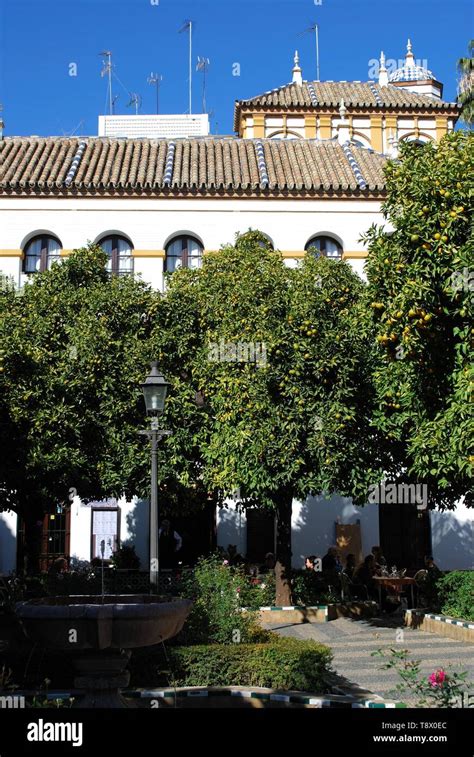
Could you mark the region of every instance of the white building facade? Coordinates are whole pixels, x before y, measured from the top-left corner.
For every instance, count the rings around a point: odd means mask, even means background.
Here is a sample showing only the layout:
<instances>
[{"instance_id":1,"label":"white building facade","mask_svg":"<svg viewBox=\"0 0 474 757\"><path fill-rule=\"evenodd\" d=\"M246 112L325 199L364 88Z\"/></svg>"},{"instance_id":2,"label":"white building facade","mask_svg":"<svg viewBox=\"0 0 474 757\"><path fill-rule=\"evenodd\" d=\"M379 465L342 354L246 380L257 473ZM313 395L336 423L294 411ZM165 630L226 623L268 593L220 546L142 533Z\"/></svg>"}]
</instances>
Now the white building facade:
<instances>
[{"instance_id":1,"label":"white building facade","mask_svg":"<svg viewBox=\"0 0 474 757\"><path fill-rule=\"evenodd\" d=\"M373 224L382 224L381 204L384 198L383 167L388 156L396 157L400 139L437 140L454 127L459 106L441 101L441 87L430 72L415 68L409 48L404 69L386 78L382 58L379 82L304 82L296 58L291 84L235 105L235 138L206 137L206 121L197 125L202 136L158 135L140 136L146 124L109 124L110 128L130 129L130 135L81 138L7 137L0 139L0 271L21 288L27 279L90 241L101 245L108 254L111 273L132 273L160 290L164 285L164 273L182 265L199 266L205 252L216 250L250 228L263 232L292 267L314 247L327 256L347 260L362 277L366 252L359 238ZM347 498L314 498L293 505L293 563L301 567L305 554L324 554L329 546L341 540L351 530L358 556L366 555L382 538L379 505L356 508ZM99 536L110 532L110 546L133 543L144 565L148 563L148 503L141 500L83 505L76 496L61 532L68 532L62 551L79 561L95 558ZM455 513L424 513L429 535L419 550L432 552L440 568L472 568L473 518L461 505ZM266 529L261 542L271 547L271 527L254 522L234 502L216 514L217 546L235 544L242 553L259 541L259 528ZM0 574L16 567L16 515L0 512Z\"/></svg>"}]
</instances>

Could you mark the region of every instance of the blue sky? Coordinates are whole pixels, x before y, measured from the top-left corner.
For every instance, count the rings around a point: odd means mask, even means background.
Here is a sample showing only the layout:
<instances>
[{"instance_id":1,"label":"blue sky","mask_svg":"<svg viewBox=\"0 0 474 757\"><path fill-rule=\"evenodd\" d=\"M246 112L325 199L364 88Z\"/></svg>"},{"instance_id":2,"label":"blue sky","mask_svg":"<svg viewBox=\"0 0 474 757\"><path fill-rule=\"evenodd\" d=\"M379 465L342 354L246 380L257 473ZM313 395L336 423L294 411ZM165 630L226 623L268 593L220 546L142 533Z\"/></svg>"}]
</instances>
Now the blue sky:
<instances>
[{"instance_id":1,"label":"blue sky","mask_svg":"<svg viewBox=\"0 0 474 757\"><path fill-rule=\"evenodd\" d=\"M208 75L207 102L212 114L212 133L232 134L234 100L250 97L290 81L293 53L298 47L304 79L315 79L314 35L297 36L316 20L320 25L321 80L368 80L370 61L384 49L387 59L403 58L408 35L412 39L415 58L427 60L428 66L445 85L444 100L456 98L456 59L466 53L473 26L473 3L466 0L323 0L320 6L313 0L0 0L0 94L7 135L60 135L74 132L85 135L97 135L97 116L105 111L106 83L101 76L101 50L111 49L116 73L124 87L115 79L116 113L133 113L127 106L129 90L142 94L142 113L155 112L155 92L146 80L152 70L163 74L160 98L160 113L186 113L188 105L188 58L187 35L177 31L187 17L194 20L193 69L198 55L208 57L211 63ZM193 72L193 112L201 112L201 75ZM77 76L69 76L71 62L77 65ZM240 67L240 76L233 75L236 62Z\"/></svg>"}]
</instances>

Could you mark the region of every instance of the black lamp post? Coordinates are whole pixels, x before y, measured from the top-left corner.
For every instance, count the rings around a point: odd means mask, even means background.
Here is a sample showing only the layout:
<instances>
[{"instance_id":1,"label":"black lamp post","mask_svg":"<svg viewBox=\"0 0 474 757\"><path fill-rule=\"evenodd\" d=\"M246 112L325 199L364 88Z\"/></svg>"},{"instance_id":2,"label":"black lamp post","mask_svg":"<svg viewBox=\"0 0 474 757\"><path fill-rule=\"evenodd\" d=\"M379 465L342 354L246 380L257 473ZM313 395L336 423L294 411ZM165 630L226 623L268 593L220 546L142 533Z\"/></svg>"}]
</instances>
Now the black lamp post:
<instances>
[{"instance_id":1,"label":"black lamp post","mask_svg":"<svg viewBox=\"0 0 474 757\"><path fill-rule=\"evenodd\" d=\"M172 432L159 429L159 416L163 413L169 384L158 370L157 361L152 361L151 370L145 381L141 386L143 392L147 413L151 418L151 429L139 433L145 434L151 440L151 485L150 508L150 564L149 569L151 585L156 587L158 592L159 568L159 561L158 508L158 464L157 457L159 440Z\"/></svg>"}]
</instances>

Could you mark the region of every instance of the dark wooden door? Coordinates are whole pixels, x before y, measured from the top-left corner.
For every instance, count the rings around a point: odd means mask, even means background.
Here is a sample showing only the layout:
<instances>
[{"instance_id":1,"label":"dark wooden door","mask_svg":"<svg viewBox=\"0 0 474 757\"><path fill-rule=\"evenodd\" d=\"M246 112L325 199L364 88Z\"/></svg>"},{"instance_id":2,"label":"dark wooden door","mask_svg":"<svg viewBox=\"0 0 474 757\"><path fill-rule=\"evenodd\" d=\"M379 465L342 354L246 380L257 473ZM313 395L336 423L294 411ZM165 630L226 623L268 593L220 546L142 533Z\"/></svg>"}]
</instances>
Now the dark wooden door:
<instances>
[{"instance_id":1,"label":"dark wooden door","mask_svg":"<svg viewBox=\"0 0 474 757\"><path fill-rule=\"evenodd\" d=\"M389 566L395 565L399 568L406 568L411 571L423 567L424 556L431 554L431 534L429 514L428 510L418 510L416 506L407 503L379 504L380 546Z\"/></svg>"},{"instance_id":2,"label":"dark wooden door","mask_svg":"<svg viewBox=\"0 0 474 757\"><path fill-rule=\"evenodd\" d=\"M258 562L263 563L265 556L268 552L275 553L275 514L271 511L249 509L246 514L247 520L247 547L246 558L251 562Z\"/></svg>"}]
</instances>

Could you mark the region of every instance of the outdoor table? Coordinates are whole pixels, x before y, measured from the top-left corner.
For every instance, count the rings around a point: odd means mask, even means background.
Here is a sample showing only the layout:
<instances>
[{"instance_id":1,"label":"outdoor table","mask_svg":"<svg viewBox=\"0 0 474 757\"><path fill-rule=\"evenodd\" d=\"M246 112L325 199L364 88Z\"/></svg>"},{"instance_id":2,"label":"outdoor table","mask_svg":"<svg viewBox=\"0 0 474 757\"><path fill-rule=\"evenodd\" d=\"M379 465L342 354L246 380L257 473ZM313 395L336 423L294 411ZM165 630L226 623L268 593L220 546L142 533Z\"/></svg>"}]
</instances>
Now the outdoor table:
<instances>
[{"instance_id":1,"label":"outdoor table","mask_svg":"<svg viewBox=\"0 0 474 757\"><path fill-rule=\"evenodd\" d=\"M414 607L414 587L416 583L415 579L411 577L381 576L374 576L373 579L376 583L378 587L379 601L379 606L382 610L382 586L389 587L400 590L406 586L410 586L411 596L411 606Z\"/></svg>"}]
</instances>

